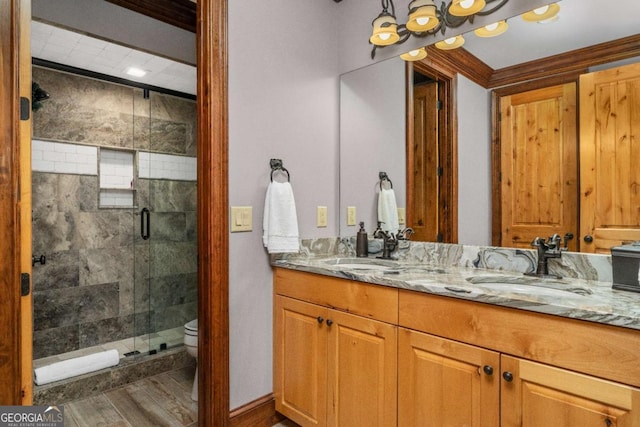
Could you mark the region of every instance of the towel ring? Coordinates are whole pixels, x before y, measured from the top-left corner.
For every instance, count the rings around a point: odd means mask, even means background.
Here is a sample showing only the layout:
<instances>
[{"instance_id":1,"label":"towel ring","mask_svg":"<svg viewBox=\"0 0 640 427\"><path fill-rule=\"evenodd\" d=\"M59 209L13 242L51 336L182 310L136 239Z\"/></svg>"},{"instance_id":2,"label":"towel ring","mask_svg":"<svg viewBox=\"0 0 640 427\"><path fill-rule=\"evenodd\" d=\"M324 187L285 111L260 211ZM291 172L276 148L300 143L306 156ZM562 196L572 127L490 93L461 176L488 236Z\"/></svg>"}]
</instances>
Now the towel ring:
<instances>
[{"instance_id":1,"label":"towel ring","mask_svg":"<svg viewBox=\"0 0 640 427\"><path fill-rule=\"evenodd\" d=\"M287 169L285 168L284 167L281 159L271 159L270 162L271 172L270 179L272 183L273 181L273 176L276 171L280 171L286 173L287 178L287 182L290 182L290 175Z\"/></svg>"},{"instance_id":2,"label":"towel ring","mask_svg":"<svg viewBox=\"0 0 640 427\"><path fill-rule=\"evenodd\" d=\"M389 183L391 189L393 189L393 185L386 172L381 171L380 173L379 171L379 176L380 184L379 182L380 188L381 191L382 189L382 185L385 181Z\"/></svg>"}]
</instances>

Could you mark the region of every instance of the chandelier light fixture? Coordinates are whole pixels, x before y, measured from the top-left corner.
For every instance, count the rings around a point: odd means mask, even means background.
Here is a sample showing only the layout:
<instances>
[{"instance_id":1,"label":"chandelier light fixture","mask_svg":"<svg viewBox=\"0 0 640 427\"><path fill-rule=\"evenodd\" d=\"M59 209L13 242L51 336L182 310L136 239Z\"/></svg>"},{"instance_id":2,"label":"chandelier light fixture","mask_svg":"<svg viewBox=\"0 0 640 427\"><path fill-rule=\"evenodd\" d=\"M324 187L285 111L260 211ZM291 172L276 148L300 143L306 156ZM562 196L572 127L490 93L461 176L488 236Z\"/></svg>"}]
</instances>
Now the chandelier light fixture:
<instances>
[{"instance_id":1,"label":"chandelier light fixture","mask_svg":"<svg viewBox=\"0 0 640 427\"><path fill-rule=\"evenodd\" d=\"M449 3L443 1L438 9L433 0L412 0L408 6L408 19L406 24L398 24L396 19L395 8L393 0L381 0L382 11L372 23L373 29L369 40L373 47L370 58L375 58L376 49L391 45L405 43L411 36L418 37L425 37L440 32L444 35L448 28L456 28L468 21L472 23L475 16L486 16L496 11L506 4L509 0L453 0Z\"/></svg>"}]
</instances>

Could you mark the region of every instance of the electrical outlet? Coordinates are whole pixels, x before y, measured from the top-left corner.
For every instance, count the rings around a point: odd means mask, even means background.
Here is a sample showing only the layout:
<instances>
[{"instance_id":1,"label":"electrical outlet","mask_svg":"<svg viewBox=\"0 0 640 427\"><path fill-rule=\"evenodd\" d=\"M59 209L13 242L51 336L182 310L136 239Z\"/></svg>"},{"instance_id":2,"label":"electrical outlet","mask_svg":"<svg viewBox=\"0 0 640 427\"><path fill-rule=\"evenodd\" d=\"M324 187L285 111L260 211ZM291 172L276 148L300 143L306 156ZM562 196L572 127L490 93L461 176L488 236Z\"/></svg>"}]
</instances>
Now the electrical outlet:
<instances>
[{"instance_id":1,"label":"electrical outlet","mask_svg":"<svg viewBox=\"0 0 640 427\"><path fill-rule=\"evenodd\" d=\"M252 230L252 206L235 206L231 208L231 232L243 232Z\"/></svg>"},{"instance_id":2,"label":"electrical outlet","mask_svg":"<svg viewBox=\"0 0 640 427\"><path fill-rule=\"evenodd\" d=\"M403 225L406 223L405 208L397 208L397 210L398 220L399 224Z\"/></svg>"},{"instance_id":3,"label":"electrical outlet","mask_svg":"<svg viewBox=\"0 0 640 427\"><path fill-rule=\"evenodd\" d=\"M317 227L327 227L327 207L325 206L318 206L317 209Z\"/></svg>"},{"instance_id":4,"label":"electrical outlet","mask_svg":"<svg viewBox=\"0 0 640 427\"><path fill-rule=\"evenodd\" d=\"M347 207L347 225L350 226L355 226L356 224L356 207L352 206L348 206L350 207Z\"/></svg>"}]
</instances>

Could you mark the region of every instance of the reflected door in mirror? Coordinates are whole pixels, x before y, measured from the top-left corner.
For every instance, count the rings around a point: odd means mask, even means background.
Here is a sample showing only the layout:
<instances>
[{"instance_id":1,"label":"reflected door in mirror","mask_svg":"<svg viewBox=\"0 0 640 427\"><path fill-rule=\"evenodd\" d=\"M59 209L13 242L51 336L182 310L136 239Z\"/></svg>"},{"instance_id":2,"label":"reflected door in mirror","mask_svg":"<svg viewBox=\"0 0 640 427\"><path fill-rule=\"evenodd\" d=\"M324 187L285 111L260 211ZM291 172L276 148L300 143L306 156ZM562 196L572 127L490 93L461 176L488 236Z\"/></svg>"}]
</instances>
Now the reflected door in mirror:
<instances>
[{"instance_id":1,"label":"reflected door in mirror","mask_svg":"<svg viewBox=\"0 0 640 427\"><path fill-rule=\"evenodd\" d=\"M413 239L417 241L438 241L439 228L438 230L439 218L438 214L439 186L438 172L439 164L439 149L438 114L437 104L438 96L438 82L430 82L415 86L413 92L413 147L411 159L411 173L413 177L413 183L409 197L413 199L412 210L409 216L414 233Z\"/></svg>"},{"instance_id":2,"label":"reflected door in mirror","mask_svg":"<svg viewBox=\"0 0 640 427\"><path fill-rule=\"evenodd\" d=\"M610 248L640 239L640 63L625 66L584 75L580 79L580 153L581 175L581 247L583 251L610 254Z\"/></svg>"},{"instance_id":3,"label":"reflected door in mirror","mask_svg":"<svg viewBox=\"0 0 640 427\"><path fill-rule=\"evenodd\" d=\"M502 246L511 247L530 248L533 240L537 237L545 238L554 234L576 233L578 218L578 188L576 110L576 83L570 83L506 96L500 99L501 140ZM578 250L575 239L569 243L569 250Z\"/></svg>"}]
</instances>

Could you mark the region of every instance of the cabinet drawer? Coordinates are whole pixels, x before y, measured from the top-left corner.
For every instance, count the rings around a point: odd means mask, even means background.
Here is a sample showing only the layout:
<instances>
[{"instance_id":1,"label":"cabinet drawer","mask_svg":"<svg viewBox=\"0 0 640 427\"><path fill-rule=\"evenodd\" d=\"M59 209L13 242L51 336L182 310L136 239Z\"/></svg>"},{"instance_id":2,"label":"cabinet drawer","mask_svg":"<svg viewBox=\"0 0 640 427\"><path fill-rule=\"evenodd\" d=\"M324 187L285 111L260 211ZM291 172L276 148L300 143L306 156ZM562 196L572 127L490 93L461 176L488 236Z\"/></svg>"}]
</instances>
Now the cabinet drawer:
<instances>
[{"instance_id":1,"label":"cabinet drawer","mask_svg":"<svg viewBox=\"0 0 640 427\"><path fill-rule=\"evenodd\" d=\"M398 289L392 288L314 274L279 268L274 268L274 293L310 302L324 306L393 324L397 324L398 318Z\"/></svg>"},{"instance_id":2,"label":"cabinet drawer","mask_svg":"<svg viewBox=\"0 0 640 427\"><path fill-rule=\"evenodd\" d=\"M640 383L640 331L591 322L565 318L498 306L404 290L399 291L399 325L412 329L521 357L639 387Z\"/></svg>"}]
</instances>

